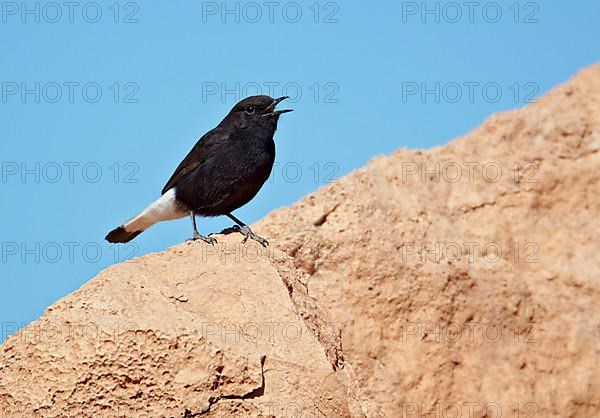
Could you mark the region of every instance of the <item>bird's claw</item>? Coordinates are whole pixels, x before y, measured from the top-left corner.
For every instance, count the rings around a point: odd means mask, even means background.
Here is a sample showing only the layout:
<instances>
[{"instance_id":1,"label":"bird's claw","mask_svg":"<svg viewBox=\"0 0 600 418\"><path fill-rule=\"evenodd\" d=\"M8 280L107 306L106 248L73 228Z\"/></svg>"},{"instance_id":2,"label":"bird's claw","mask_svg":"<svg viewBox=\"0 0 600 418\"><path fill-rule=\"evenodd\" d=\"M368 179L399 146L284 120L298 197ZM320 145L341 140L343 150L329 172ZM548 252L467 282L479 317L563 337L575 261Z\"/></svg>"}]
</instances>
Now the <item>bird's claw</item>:
<instances>
[{"instance_id":1,"label":"bird's claw","mask_svg":"<svg viewBox=\"0 0 600 418\"><path fill-rule=\"evenodd\" d=\"M188 242L191 242L202 241L208 244L213 245L217 244L217 240L214 238L210 236L204 236L197 233L194 233L194 234L193 238L188 240Z\"/></svg>"},{"instance_id":2,"label":"bird's claw","mask_svg":"<svg viewBox=\"0 0 600 418\"><path fill-rule=\"evenodd\" d=\"M243 238L242 243L246 243L249 238L256 241L266 248L269 244L267 240L259 236L252 231L249 226L240 227L236 225L236 226L232 227L237 231L244 235L244 240Z\"/></svg>"}]
</instances>

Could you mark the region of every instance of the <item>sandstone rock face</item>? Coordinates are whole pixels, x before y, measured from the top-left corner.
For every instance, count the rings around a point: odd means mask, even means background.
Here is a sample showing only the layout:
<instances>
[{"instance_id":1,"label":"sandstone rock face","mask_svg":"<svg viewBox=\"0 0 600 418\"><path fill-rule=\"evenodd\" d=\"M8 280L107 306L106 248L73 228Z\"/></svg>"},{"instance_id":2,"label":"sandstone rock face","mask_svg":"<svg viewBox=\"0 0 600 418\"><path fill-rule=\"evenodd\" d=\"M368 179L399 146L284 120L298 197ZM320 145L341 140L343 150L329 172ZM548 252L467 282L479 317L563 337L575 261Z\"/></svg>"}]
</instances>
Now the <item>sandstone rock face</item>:
<instances>
[{"instance_id":1,"label":"sandstone rock face","mask_svg":"<svg viewBox=\"0 0 600 418\"><path fill-rule=\"evenodd\" d=\"M600 257L596 254L600 243L600 66L593 66L538 102L521 110L496 115L467 136L442 147L424 151L399 150L310 195L293 206L272 213L253 228L272 242L267 251L251 243L242 245L237 235L219 236L217 247L188 243L112 267L48 309L44 316L7 340L0 351L0 409L6 417L178 417L217 416L348 417L600 417Z\"/></svg>"},{"instance_id":2,"label":"sandstone rock face","mask_svg":"<svg viewBox=\"0 0 600 418\"><path fill-rule=\"evenodd\" d=\"M158 254L146 256L108 269L77 291L51 307L43 317L8 340L3 346L0 368L0 402L6 417L119 417L290 416L299 412L316 416L374 416L381 413L361 393L350 373L350 367L344 368L340 340L340 331L335 324L327 321L323 313L307 295L301 276L291 265L289 257L275 250L266 251L252 244L240 246L239 237L221 236L221 248L187 243Z\"/></svg>"},{"instance_id":3,"label":"sandstone rock face","mask_svg":"<svg viewBox=\"0 0 600 418\"><path fill-rule=\"evenodd\" d=\"M377 158L362 169L302 200L291 208L279 210L260 222L256 229L267 236L278 237L278 245L294 258L296 267L309 274L308 292L342 329L344 356L357 372L361 384L390 417L406 416L467 417L600 417L600 178L600 66L593 66L528 108L493 116L478 129L444 147L420 152L401 150L389 157Z\"/></svg>"}]
</instances>

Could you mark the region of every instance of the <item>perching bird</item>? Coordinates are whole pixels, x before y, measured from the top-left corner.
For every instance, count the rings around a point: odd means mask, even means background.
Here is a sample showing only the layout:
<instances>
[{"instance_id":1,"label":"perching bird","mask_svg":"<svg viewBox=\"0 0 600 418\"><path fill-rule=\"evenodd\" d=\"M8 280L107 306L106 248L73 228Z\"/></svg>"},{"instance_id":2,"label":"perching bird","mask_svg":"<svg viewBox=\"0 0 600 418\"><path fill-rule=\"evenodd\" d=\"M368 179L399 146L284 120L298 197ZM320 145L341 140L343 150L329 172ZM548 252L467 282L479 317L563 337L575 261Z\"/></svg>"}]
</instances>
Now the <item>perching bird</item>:
<instances>
[{"instance_id":1,"label":"perching bird","mask_svg":"<svg viewBox=\"0 0 600 418\"><path fill-rule=\"evenodd\" d=\"M194 240L202 240L213 245L217 241L213 238L200 235L197 230L195 215L208 217L226 215L238 225L233 228L244 235L244 242L250 237L265 246L269 244L266 240L253 233L249 227L231 213L249 202L258 192L270 175L275 159L275 144L273 139L280 115L293 110L275 110L276 105L288 97L274 99L268 96L253 96L245 99L236 104L230 112L217 127L205 134L197 143L177 168L163 189L161 197L136 216L121 226L108 233L106 240L112 243L123 243L128 242L157 222L182 218L189 215L192 221Z\"/></svg>"}]
</instances>

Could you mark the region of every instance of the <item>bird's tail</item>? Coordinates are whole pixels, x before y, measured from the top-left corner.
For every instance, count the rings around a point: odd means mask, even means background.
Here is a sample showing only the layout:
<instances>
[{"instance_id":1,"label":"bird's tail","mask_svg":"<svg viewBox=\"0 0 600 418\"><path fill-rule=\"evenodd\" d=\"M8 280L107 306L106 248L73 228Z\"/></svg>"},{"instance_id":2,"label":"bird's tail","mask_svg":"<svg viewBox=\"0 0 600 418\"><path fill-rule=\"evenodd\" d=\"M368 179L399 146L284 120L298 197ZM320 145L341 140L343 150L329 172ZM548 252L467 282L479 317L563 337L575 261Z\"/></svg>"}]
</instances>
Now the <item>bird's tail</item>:
<instances>
[{"instance_id":1,"label":"bird's tail","mask_svg":"<svg viewBox=\"0 0 600 418\"><path fill-rule=\"evenodd\" d=\"M132 240L151 226L158 222L169 220L177 219L187 216L187 211L175 200L175 191L172 189L165 193L162 197L155 201L144 210L129 221L108 233L105 238L108 242L115 243L126 243Z\"/></svg>"},{"instance_id":2,"label":"bird's tail","mask_svg":"<svg viewBox=\"0 0 600 418\"><path fill-rule=\"evenodd\" d=\"M113 243L126 243L132 240L136 237L143 232L143 230L131 232L128 232L125 228L125 226L119 226L107 234L105 238L108 242Z\"/></svg>"}]
</instances>

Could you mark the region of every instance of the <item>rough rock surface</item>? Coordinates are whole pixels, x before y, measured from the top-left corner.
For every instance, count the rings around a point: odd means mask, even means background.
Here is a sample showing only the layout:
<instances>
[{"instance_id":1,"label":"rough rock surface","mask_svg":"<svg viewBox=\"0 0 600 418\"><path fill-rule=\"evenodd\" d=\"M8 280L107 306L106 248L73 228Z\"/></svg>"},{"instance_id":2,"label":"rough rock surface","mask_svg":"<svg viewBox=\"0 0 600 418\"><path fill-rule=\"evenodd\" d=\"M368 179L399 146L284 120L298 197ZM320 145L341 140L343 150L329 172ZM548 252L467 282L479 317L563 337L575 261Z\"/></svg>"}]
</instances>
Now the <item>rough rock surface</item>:
<instances>
[{"instance_id":1,"label":"rough rock surface","mask_svg":"<svg viewBox=\"0 0 600 418\"><path fill-rule=\"evenodd\" d=\"M356 371L361 385L390 417L431 415L438 417L600 417L600 148L600 65L587 69L534 104L523 109L495 115L470 134L443 147L419 152L401 149L389 157L376 158L364 168L285 209L273 213L255 227L265 236L278 238L277 245L293 257L297 267L309 274L308 291L342 330L344 356Z\"/></svg>"},{"instance_id":2,"label":"rough rock surface","mask_svg":"<svg viewBox=\"0 0 600 418\"><path fill-rule=\"evenodd\" d=\"M273 416L332 417L600 417L600 256L600 66L593 66L528 108L493 116L474 132L445 146L425 151L399 150L310 195L292 207L276 211L255 225L255 230L272 242L268 251L251 244L241 245L239 236L218 236L219 247L188 243L112 267L48 309L44 316L7 340L0 351L0 409L9 417L117 417Z\"/></svg>"},{"instance_id":3,"label":"rough rock surface","mask_svg":"<svg viewBox=\"0 0 600 418\"><path fill-rule=\"evenodd\" d=\"M145 256L107 269L80 289L49 308L43 317L12 337L4 344L0 361L0 403L6 416L75 417L117 417L276 416L295 414L299 411L318 416L366 416L380 413L361 394L351 375L350 367L344 367L340 342L340 330L325 318L300 281L302 274L292 267L288 256L275 250L265 250L253 244L241 246L239 237L222 236L220 248L197 243L181 244L162 253Z\"/></svg>"}]
</instances>

